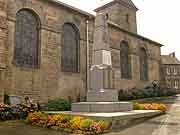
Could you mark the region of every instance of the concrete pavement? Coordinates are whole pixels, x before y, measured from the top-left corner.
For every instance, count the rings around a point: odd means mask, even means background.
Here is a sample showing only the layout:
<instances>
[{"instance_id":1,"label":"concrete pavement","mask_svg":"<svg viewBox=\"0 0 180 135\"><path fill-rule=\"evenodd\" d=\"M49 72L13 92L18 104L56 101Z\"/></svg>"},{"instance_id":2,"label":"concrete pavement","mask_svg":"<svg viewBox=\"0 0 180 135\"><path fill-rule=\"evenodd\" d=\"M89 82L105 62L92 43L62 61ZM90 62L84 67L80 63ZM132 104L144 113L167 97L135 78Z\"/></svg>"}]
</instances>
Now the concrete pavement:
<instances>
[{"instance_id":1,"label":"concrete pavement","mask_svg":"<svg viewBox=\"0 0 180 135\"><path fill-rule=\"evenodd\" d=\"M163 116L158 117L148 120L143 123L135 125L129 128L122 130L117 130L105 135L180 135L180 97L175 98L177 99L173 99L173 101L169 101L170 104L171 102L170 108L166 115L161 115ZM167 103L167 100L166 101Z\"/></svg>"}]
</instances>

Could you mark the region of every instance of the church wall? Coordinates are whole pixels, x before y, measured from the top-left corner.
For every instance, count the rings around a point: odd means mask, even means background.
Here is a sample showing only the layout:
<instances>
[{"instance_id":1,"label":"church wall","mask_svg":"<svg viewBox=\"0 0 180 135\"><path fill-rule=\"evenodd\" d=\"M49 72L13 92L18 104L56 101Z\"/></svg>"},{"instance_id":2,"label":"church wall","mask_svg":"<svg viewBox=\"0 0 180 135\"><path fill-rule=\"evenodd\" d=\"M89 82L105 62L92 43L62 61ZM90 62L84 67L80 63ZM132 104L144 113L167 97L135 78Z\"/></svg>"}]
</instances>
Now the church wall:
<instances>
[{"instance_id":1,"label":"church wall","mask_svg":"<svg viewBox=\"0 0 180 135\"><path fill-rule=\"evenodd\" d=\"M160 66L160 46L158 46L155 44L130 35L128 33L124 32L119 29L114 27L110 27L109 32L110 30L111 41L112 59L113 67L113 71L114 77L113 75L114 88L119 89L130 89L136 87L143 87L148 84L154 80L160 80L159 73L160 69L159 64ZM130 50L129 55L129 57L131 64L132 79L122 79L121 75L120 58L120 44L122 40L128 41ZM148 81L141 81L140 78L140 71L139 56L139 52L138 52L141 47L145 49L147 53L148 57Z\"/></svg>"},{"instance_id":2,"label":"church wall","mask_svg":"<svg viewBox=\"0 0 180 135\"><path fill-rule=\"evenodd\" d=\"M83 100L86 94L86 31L86 16L58 5L57 4L42 0L8 0L8 47L6 75L6 82L7 84L5 88L8 93L14 95L27 96L27 95L31 96L36 100L45 101L49 98L66 98L74 100ZM41 50L40 63L40 68L36 69L17 68L13 63L13 59L15 42L15 38L14 36L15 30L16 12L23 8L27 8L31 9L37 13L41 21L41 35L40 46ZM80 58L80 62L79 73L67 73L61 72L61 52L62 40L62 25L66 22L74 23L80 32L80 56L85 56ZM91 31L90 34L90 41L92 37ZM94 25L90 24L90 31L92 26Z\"/></svg>"},{"instance_id":3,"label":"church wall","mask_svg":"<svg viewBox=\"0 0 180 135\"><path fill-rule=\"evenodd\" d=\"M6 11L7 9L7 5L6 1L2 0L0 0L0 102L4 101L3 100L3 96L4 92L3 89L4 89L6 85L5 78L5 71L7 55L7 51L6 47L7 49L6 43L7 45L7 15Z\"/></svg>"}]
</instances>

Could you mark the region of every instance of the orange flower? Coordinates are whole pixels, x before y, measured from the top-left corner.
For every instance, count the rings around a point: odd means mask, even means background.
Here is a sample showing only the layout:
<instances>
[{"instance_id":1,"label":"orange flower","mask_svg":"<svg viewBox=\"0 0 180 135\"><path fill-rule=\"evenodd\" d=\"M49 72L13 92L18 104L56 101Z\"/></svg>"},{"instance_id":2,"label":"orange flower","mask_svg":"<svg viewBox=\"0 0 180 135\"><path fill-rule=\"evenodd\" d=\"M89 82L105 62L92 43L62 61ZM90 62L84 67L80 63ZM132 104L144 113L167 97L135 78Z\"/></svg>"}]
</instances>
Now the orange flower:
<instances>
[{"instance_id":1,"label":"orange flower","mask_svg":"<svg viewBox=\"0 0 180 135\"><path fill-rule=\"evenodd\" d=\"M134 105L134 109L137 110L159 110L165 113L167 110L167 106L164 104L159 104L155 103L149 104L143 104L135 103Z\"/></svg>"}]
</instances>

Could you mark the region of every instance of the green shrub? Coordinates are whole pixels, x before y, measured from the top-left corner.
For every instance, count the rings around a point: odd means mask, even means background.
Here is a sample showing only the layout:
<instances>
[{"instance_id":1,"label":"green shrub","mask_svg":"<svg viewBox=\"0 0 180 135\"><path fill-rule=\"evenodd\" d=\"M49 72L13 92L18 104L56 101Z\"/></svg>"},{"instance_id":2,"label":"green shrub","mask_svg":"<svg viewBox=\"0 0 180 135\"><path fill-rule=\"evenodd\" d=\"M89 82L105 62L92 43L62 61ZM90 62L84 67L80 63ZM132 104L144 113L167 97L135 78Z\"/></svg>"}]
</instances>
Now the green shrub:
<instances>
[{"instance_id":1,"label":"green shrub","mask_svg":"<svg viewBox=\"0 0 180 135\"><path fill-rule=\"evenodd\" d=\"M109 128L110 125L108 121L101 120L101 121L98 122L98 123L100 126L101 130L105 130Z\"/></svg>"},{"instance_id":2,"label":"green shrub","mask_svg":"<svg viewBox=\"0 0 180 135\"><path fill-rule=\"evenodd\" d=\"M67 111L71 110L71 102L68 101L63 99L49 99L48 102L48 110L51 111Z\"/></svg>"},{"instance_id":3,"label":"green shrub","mask_svg":"<svg viewBox=\"0 0 180 135\"><path fill-rule=\"evenodd\" d=\"M146 87L148 88L141 89L135 88L127 90L119 90L119 95L118 93L119 99L119 100L123 100L121 101L128 100L133 100L145 98L157 97L172 96L173 96L179 93L178 92L176 89L170 88L162 88L160 87L156 88L150 87Z\"/></svg>"},{"instance_id":4,"label":"green shrub","mask_svg":"<svg viewBox=\"0 0 180 135\"><path fill-rule=\"evenodd\" d=\"M90 126L94 123L94 121L90 119L85 119L83 120L82 120L80 124L80 129L82 130L86 130L84 131L89 130Z\"/></svg>"}]
</instances>

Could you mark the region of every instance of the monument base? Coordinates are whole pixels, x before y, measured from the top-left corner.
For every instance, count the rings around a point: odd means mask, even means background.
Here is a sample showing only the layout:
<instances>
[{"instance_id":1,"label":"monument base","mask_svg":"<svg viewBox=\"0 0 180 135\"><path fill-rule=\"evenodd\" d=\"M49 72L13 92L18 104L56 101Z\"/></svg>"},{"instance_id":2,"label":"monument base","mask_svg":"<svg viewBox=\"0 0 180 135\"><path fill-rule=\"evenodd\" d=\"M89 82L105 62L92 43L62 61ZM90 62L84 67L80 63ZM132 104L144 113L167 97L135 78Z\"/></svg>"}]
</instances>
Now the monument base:
<instances>
[{"instance_id":1,"label":"monument base","mask_svg":"<svg viewBox=\"0 0 180 135\"><path fill-rule=\"evenodd\" d=\"M73 103L72 106L72 112L87 112L102 113L106 113L119 112L132 111L133 109L133 104L130 102L82 102L78 103Z\"/></svg>"},{"instance_id":2,"label":"monument base","mask_svg":"<svg viewBox=\"0 0 180 135\"><path fill-rule=\"evenodd\" d=\"M116 102L120 101L118 99L118 91L116 90L109 90L95 91L91 90L93 91L88 91L87 96L87 101L90 102Z\"/></svg>"},{"instance_id":3,"label":"monument base","mask_svg":"<svg viewBox=\"0 0 180 135\"><path fill-rule=\"evenodd\" d=\"M84 118L90 118L96 120L104 120L109 121L110 124L111 122L111 129L119 129L131 127L132 125L136 125L140 123L141 122L143 122L148 119L163 114L161 111L157 110L132 110L134 111L122 112L104 113L94 113L76 112L70 112L72 111L65 112L59 111L61 112L47 112L45 113L52 114L58 114L72 116L80 116Z\"/></svg>"}]
</instances>

